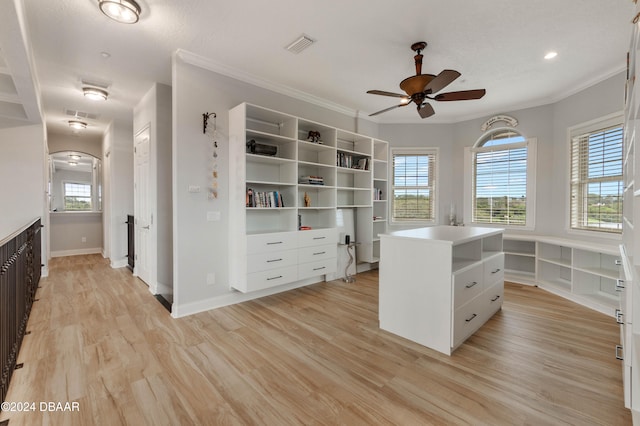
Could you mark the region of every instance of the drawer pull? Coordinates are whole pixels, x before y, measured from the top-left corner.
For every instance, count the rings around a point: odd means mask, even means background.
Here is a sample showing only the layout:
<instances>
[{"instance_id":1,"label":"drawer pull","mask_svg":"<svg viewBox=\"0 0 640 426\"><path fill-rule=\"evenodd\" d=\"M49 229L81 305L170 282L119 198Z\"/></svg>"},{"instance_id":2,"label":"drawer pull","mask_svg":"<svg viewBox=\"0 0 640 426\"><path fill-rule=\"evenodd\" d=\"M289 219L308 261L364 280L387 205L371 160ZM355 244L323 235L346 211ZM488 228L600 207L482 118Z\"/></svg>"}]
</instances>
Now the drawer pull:
<instances>
[{"instance_id":1,"label":"drawer pull","mask_svg":"<svg viewBox=\"0 0 640 426\"><path fill-rule=\"evenodd\" d=\"M278 276L269 278L267 278L268 281L271 280L279 279L283 277L282 275Z\"/></svg>"},{"instance_id":2,"label":"drawer pull","mask_svg":"<svg viewBox=\"0 0 640 426\"><path fill-rule=\"evenodd\" d=\"M615 315L616 321L618 324L624 324L623 317L624 315L620 309L616 309L615 311Z\"/></svg>"},{"instance_id":3,"label":"drawer pull","mask_svg":"<svg viewBox=\"0 0 640 426\"><path fill-rule=\"evenodd\" d=\"M474 313L470 318L466 319L465 318L465 322L469 323L470 322L475 318L477 317L477 314Z\"/></svg>"},{"instance_id":4,"label":"drawer pull","mask_svg":"<svg viewBox=\"0 0 640 426\"><path fill-rule=\"evenodd\" d=\"M623 347L620 345L616 345L615 350L615 356L617 360L624 360L624 356L620 354L624 353L623 352Z\"/></svg>"},{"instance_id":5,"label":"drawer pull","mask_svg":"<svg viewBox=\"0 0 640 426\"><path fill-rule=\"evenodd\" d=\"M319 240L327 238L324 236L320 236L322 237L313 237L313 240Z\"/></svg>"},{"instance_id":6,"label":"drawer pull","mask_svg":"<svg viewBox=\"0 0 640 426\"><path fill-rule=\"evenodd\" d=\"M490 273L495 274L501 271L501 269L499 268L495 270Z\"/></svg>"},{"instance_id":7,"label":"drawer pull","mask_svg":"<svg viewBox=\"0 0 640 426\"><path fill-rule=\"evenodd\" d=\"M284 242L280 241L276 241L278 242L268 242L265 244L270 245L274 245L281 244Z\"/></svg>"},{"instance_id":8,"label":"drawer pull","mask_svg":"<svg viewBox=\"0 0 640 426\"><path fill-rule=\"evenodd\" d=\"M475 282L472 282L466 285L466 286L464 287L468 289L473 287L478 284L478 283L474 281Z\"/></svg>"},{"instance_id":9,"label":"drawer pull","mask_svg":"<svg viewBox=\"0 0 640 426\"><path fill-rule=\"evenodd\" d=\"M267 260L267 263L278 262L283 260L284 259L281 258L277 259Z\"/></svg>"},{"instance_id":10,"label":"drawer pull","mask_svg":"<svg viewBox=\"0 0 640 426\"><path fill-rule=\"evenodd\" d=\"M625 281L621 279L617 279L616 282L616 291L621 291L625 288L624 283Z\"/></svg>"},{"instance_id":11,"label":"drawer pull","mask_svg":"<svg viewBox=\"0 0 640 426\"><path fill-rule=\"evenodd\" d=\"M323 252L318 252L312 254L314 255L322 255L326 253L326 251L321 251Z\"/></svg>"},{"instance_id":12,"label":"drawer pull","mask_svg":"<svg viewBox=\"0 0 640 426\"><path fill-rule=\"evenodd\" d=\"M501 296L500 295L496 295L492 300L491 298L491 302L494 302L498 300L498 298L499 300Z\"/></svg>"},{"instance_id":13,"label":"drawer pull","mask_svg":"<svg viewBox=\"0 0 640 426\"><path fill-rule=\"evenodd\" d=\"M314 271L321 270L327 268L324 266L322 267L313 268Z\"/></svg>"}]
</instances>

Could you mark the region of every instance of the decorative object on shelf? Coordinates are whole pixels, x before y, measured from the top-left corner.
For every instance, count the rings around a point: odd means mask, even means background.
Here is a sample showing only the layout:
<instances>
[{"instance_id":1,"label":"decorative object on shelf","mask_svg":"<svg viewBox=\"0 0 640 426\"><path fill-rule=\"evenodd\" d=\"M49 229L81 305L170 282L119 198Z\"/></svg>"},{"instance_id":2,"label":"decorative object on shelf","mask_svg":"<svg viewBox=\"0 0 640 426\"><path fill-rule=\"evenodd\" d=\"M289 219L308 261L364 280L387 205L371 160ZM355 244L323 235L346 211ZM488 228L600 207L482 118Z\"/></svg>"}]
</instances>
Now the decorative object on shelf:
<instances>
[{"instance_id":1,"label":"decorative object on shelf","mask_svg":"<svg viewBox=\"0 0 640 426\"><path fill-rule=\"evenodd\" d=\"M314 143L322 144L322 141L320 140L321 136L320 137L320 132L316 131L309 131L307 141Z\"/></svg>"},{"instance_id":2,"label":"decorative object on shelf","mask_svg":"<svg viewBox=\"0 0 640 426\"><path fill-rule=\"evenodd\" d=\"M206 134L209 119L213 117L213 126L212 143L213 147L212 158L212 166L211 177L212 181L208 196L209 199L217 199L218 195L218 164L217 160L218 156L218 145L217 136L218 136L216 120L217 116L215 112L211 113L203 113L203 133Z\"/></svg>"},{"instance_id":3,"label":"decorative object on shelf","mask_svg":"<svg viewBox=\"0 0 640 426\"><path fill-rule=\"evenodd\" d=\"M304 206L307 207L311 207L311 200L306 191L304 194Z\"/></svg>"},{"instance_id":4,"label":"decorative object on shelf","mask_svg":"<svg viewBox=\"0 0 640 426\"><path fill-rule=\"evenodd\" d=\"M269 145L256 142L254 139L252 139L246 142L247 152L254 154L272 156L276 156L277 152L277 146Z\"/></svg>"}]
</instances>

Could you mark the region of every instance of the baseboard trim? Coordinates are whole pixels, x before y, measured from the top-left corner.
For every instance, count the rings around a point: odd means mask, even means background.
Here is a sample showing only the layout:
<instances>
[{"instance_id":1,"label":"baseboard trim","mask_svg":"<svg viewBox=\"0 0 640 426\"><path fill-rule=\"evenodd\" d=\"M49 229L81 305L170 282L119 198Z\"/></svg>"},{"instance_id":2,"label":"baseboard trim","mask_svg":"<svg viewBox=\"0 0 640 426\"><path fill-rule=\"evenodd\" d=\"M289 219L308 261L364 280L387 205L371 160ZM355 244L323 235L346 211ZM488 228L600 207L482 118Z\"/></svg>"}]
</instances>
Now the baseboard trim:
<instances>
[{"instance_id":1,"label":"baseboard trim","mask_svg":"<svg viewBox=\"0 0 640 426\"><path fill-rule=\"evenodd\" d=\"M126 257L125 259L114 261L112 258L110 264L111 268L116 269L122 268L127 266L128 264Z\"/></svg>"},{"instance_id":2,"label":"baseboard trim","mask_svg":"<svg viewBox=\"0 0 640 426\"><path fill-rule=\"evenodd\" d=\"M73 256L77 255L96 254L102 254L102 248L88 248L86 249L60 250L61 251L50 251L51 258L58 257Z\"/></svg>"},{"instance_id":3,"label":"baseboard trim","mask_svg":"<svg viewBox=\"0 0 640 426\"><path fill-rule=\"evenodd\" d=\"M324 282L323 277L316 277L280 286L274 288L266 289L249 293L242 293L237 291L219 296L194 302L182 304L176 303L174 293L174 301L172 305L171 314L172 318L179 318L211 310L263 297L302 287L312 284Z\"/></svg>"}]
</instances>

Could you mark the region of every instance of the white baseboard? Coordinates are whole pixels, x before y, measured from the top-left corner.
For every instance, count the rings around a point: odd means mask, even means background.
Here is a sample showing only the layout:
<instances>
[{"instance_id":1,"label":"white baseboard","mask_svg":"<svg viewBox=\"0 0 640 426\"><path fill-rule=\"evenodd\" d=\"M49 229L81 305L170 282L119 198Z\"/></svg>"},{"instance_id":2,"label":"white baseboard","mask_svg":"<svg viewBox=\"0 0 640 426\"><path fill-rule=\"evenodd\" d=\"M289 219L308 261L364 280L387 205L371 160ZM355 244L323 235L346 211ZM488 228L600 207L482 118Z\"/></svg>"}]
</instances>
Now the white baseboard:
<instances>
[{"instance_id":1,"label":"white baseboard","mask_svg":"<svg viewBox=\"0 0 640 426\"><path fill-rule=\"evenodd\" d=\"M174 301L172 305L171 314L172 318L179 318L222 307L255 299L270 295L279 293L319 282L324 282L324 279L317 278L313 278L284 285L273 288L247 293L243 293L238 291L207 299L189 303L181 304L176 303L174 293Z\"/></svg>"},{"instance_id":2,"label":"white baseboard","mask_svg":"<svg viewBox=\"0 0 640 426\"><path fill-rule=\"evenodd\" d=\"M125 258L126 259L116 260L111 259L111 260L110 264L111 268L116 269L126 267L128 263L127 259Z\"/></svg>"},{"instance_id":3,"label":"white baseboard","mask_svg":"<svg viewBox=\"0 0 640 426\"><path fill-rule=\"evenodd\" d=\"M75 249L71 250L51 251L51 258L58 257L73 256L77 255L96 254L102 254L102 248L88 248L86 249Z\"/></svg>"}]
</instances>

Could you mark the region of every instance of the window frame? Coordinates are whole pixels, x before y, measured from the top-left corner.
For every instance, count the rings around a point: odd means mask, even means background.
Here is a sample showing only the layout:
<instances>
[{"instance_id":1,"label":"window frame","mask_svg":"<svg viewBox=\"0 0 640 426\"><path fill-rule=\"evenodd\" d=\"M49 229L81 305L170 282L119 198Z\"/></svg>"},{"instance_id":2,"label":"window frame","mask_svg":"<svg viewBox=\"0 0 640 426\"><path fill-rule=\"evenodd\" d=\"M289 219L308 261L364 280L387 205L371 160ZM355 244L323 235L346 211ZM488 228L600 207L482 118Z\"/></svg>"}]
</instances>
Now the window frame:
<instances>
[{"instance_id":1,"label":"window frame","mask_svg":"<svg viewBox=\"0 0 640 426\"><path fill-rule=\"evenodd\" d=\"M566 196L567 201L565 206L567 210L565 228L566 232L570 234L617 240L621 240L622 236L622 229L618 232L603 231L598 229L572 228L572 160L573 138L580 135L588 133L593 133L616 126L622 126L623 135L622 160L624 161L624 116L623 112L616 112L611 114L569 127L567 129L567 142L566 146L567 152L566 169L567 173ZM621 178L624 188L624 163L623 161Z\"/></svg>"},{"instance_id":2,"label":"window frame","mask_svg":"<svg viewBox=\"0 0 640 426\"><path fill-rule=\"evenodd\" d=\"M525 135L511 127L502 127L489 130L482 135L472 146L464 148L464 222L474 226L503 228L513 230L531 231L535 229L536 203L536 181L537 159L537 138L529 138ZM498 223L489 223L472 221L473 215L473 182L475 171L473 164L473 156L475 152L484 151L496 150L500 149L500 145L483 148L482 144L486 143L488 137L496 133L506 132L506 131L514 133L524 138L524 141L505 145L504 146L514 145L525 146L527 147L526 195L525 224L521 225Z\"/></svg>"},{"instance_id":3,"label":"window frame","mask_svg":"<svg viewBox=\"0 0 640 426\"><path fill-rule=\"evenodd\" d=\"M438 219L439 170L439 165L440 151L438 147L413 148L403 147L391 147L390 152L390 176L389 189L390 187L389 213L390 223L398 225L401 224L436 224ZM435 169L431 175L433 183L430 187L432 192L432 201L431 205L432 215L431 219L420 219L416 218L404 219L398 219L394 216L395 196L395 163L394 159L396 155L400 156L405 155L414 155L418 156L422 155L426 156L433 155L433 164Z\"/></svg>"},{"instance_id":4,"label":"window frame","mask_svg":"<svg viewBox=\"0 0 640 426\"><path fill-rule=\"evenodd\" d=\"M92 183L88 182L83 182L72 180L64 180L60 183L62 183L62 204L64 208L63 212L64 211L75 212L89 212L96 211L92 208L94 208L93 192L93 187ZM66 196L67 198L66 191L66 184L77 185L89 186L89 201L90 209L67 209Z\"/></svg>"}]
</instances>

